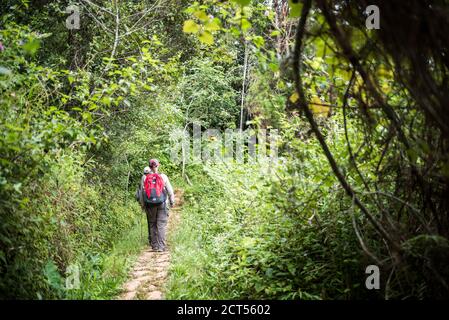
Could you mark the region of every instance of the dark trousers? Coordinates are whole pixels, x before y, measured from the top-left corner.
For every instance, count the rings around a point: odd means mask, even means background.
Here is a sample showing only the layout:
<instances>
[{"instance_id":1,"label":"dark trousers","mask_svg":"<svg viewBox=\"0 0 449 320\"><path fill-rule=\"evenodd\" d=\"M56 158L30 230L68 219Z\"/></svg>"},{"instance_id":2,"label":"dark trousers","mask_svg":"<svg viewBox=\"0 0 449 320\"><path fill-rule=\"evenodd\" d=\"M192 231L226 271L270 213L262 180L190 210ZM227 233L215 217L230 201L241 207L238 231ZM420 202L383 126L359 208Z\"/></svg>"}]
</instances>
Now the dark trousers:
<instances>
[{"instance_id":1,"label":"dark trousers","mask_svg":"<svg viewBox=\"0 0 449 320\"><path fill-rule=\"evenodd\" d=\"M165 203L155 206L146 206L145 209L147 217L149 237L149 242L151 246L154 250L165 250L166 246L166 230L168 218L168 212Z\"/></svg>"}]
</instances>

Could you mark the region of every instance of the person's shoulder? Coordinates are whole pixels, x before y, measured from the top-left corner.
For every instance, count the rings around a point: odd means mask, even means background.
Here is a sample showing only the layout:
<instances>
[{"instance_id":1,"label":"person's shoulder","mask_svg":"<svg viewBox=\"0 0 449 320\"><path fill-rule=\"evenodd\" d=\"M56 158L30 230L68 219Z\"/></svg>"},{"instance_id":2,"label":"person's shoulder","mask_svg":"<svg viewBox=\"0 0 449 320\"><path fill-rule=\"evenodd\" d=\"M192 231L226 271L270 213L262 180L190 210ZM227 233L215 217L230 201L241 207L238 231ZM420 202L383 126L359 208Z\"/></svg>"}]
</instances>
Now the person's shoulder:
<instances>
[{"instance_id":1,"label":"person's shoulder","mask_svg":"<svg viewBox=\"0 0 449 320\"><path fill-rule=\"evenodd\" d=\"M160 173L161 177L165 178L169 178L168 177L166 174L162 173Z\"/></svg>"},{"instance_id":2,"label":"person's shoulder","mask_svg":"<svg viewBox=\"0 0 449 320\"><path fill-rule=\"evenodd\" d=\"M168 181L169 179L167 175L163 173L160 173L161 176L164 181Z\"/></svg>"}]
</instances>

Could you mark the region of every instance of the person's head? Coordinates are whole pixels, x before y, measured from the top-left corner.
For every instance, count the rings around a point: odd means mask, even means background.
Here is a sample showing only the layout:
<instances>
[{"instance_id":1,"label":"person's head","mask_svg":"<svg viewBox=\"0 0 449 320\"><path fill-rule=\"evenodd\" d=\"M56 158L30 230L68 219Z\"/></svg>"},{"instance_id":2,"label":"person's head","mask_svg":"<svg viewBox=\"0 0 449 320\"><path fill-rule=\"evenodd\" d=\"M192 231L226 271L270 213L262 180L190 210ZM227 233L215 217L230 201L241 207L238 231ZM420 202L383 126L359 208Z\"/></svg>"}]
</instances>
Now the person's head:
<instances>
[{"instance_id":1,"label":"person's head","mask_svg":"<svg viewBox=\"0 0 449 320\"><path fill-rule=\"evenodd\" d=\"M154 172L157 172L158 168L160 164L158 160L156 159L150 159L149 164L150 169Z\"/></svg>"},{"instance_id":2,"label":"person's head","mask_svg":"<svg viewBox=\"0 0 449 320\"><path fill-rule=\"evenodd\" d=\"M144 174L150 174L151 172L151 168L148 166L144 168Z\"/></svg>"}]
</instances>

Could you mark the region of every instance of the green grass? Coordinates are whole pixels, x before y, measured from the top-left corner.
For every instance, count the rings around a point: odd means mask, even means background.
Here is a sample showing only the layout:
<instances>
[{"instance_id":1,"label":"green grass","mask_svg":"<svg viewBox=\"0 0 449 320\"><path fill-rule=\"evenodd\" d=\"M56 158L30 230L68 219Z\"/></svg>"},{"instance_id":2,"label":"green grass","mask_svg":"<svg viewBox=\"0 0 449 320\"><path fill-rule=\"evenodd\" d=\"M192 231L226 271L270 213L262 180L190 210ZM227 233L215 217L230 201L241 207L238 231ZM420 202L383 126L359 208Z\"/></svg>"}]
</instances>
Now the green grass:
<instances>
[{"instance_id":1,"label":"green grass","mask_svg":"<svg viewBox=\"0 0 449 320\"><path fill-rule=\"evenodd\" d=\"M198 201L195 197L201 198L205 195L204 186L209 186L210 180L201 175L194 174L192 178L193 186L190 186L180 181L180 185L184 190L184 203L180 213L180 220L179 224L173 233L169 235L169 240L172 249L169 276L166 286L166 299L214 299L218 298L212 291L215 284L207 282L210 278L207 274L207 270L209 265L212 260L208 232L209 228L204 225L211 222L210 217L198 207ZM213 202L217 199L211 199Z\"/></svg>"},{"instance_id":2,"label":"green grass","mask_svg":"<svg viewBox=\"0 0 449 320\"><path fill-rule=\"evenodd\" d=\"M172 244L172 260L169 272L169 279L167 285L167 291L166 295L167 299L208 299L208 287L203 285L202 277L204 273L204 268L207 264L208 256L204 249L201 246L201 241L195 228L195 215L189 215L189 210L183 210L181 214L181 225L177 228L175 233L169 237ZM199 291L202 294L198 295Z\"/></svg>"},{"instance_id":3,"label":"green grass","mask_svg":"<svg viewBox=\"0 0 449 320\"><path fill-rule=\"evenodd\" d=\"M67 290L67 298L72 299L115 299L121 292L121 287L126 280L130 269L141 251L147 243L147 229L146 218L142 212L136 212L134 225L129 232L125 232L124 236L116 242L111 250L107 253L100 255L86 256L79 262L80 268L80 289Z\"/></svg>"}]
</instances>

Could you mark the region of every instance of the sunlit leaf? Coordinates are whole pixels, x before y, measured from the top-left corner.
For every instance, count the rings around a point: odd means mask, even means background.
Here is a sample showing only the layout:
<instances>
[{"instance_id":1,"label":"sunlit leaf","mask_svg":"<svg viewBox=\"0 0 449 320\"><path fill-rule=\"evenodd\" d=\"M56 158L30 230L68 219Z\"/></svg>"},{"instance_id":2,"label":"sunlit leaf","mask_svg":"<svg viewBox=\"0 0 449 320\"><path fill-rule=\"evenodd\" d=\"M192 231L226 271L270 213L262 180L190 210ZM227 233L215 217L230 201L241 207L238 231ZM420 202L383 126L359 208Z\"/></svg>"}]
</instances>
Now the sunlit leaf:
<instances>
[{"instance_id":1,"label":"sunlit leaf","mask_svg":"<svg viewBox=\"0 0 449 320\"><path fill-rule=\"evenodd\" d=\"M199 34L199 40L203 43L207 44L208 45L212 45L214 43L214 39L213 35L209 32L207 31L205 31Z\"/></svg>"},{"instance_id":2,"label":"sunlit leaf","mask_svg":"<svg viewBox=\"0 0 449 320\"><path fill-rule=\"evenodd\" d=\"M219 24L219 20L217 19L215 18L204 25L204 29L208 31L217 31L221 29L220 25ZM216 21L218 20L218 22Z\"/></svg>"},{"instance_id":3,"label":"sunlit leaf","mask_svg":"<svg viewBox=\"0 0 449 320\"><path fill-rule=\"evenodd\" d=\"M323 105L323 103L319 97L315 95L315 96L312 97L309 105L309 109L316 115L324 116L328 114L329 109L327 106Z\"/></svg>"},{"instance_id":4,"label":"sunlit leaf","mask_svg":"<svg viewBox=\"0 0 449 320\"><path fill-rule=\"evenodd\" d=\"M252 25L247 19L243 18L241 21L241 27L243 31L245 31L249 29L249 27L250 29Z\"/></svg>"},{"instance_id":5,"label":"sunlit leaf","mask_svg":"<svg viewBox=\"0 0 449 320\"><path fill-rule=\"evenodd\" d=\"M299 99L299 94L295 91L290 97L289 99L292 103L296 103Z\"/></svg>"},{"instance_id":6,"label":"sunlit leaf","mask_svg":"<svg viewBox=\"0 0 449 320\"><path fill-rule=\"evenodd\" d=\"M279 71L279 67L278 63L272 63L274 62L268 64L268 65L270 69L274 72L275 72Z\"/></svg>"},{"instance_id":7,"label":"sunlit leaf","mask_svg":"<svg viewBox=\"0 0 449 320\"><path fill-rule=\"evenodd\" d=\"M88 123L92 123L92 116L90 112L84 112L82 115L83 119L87 121Z\"/></svg>"},{"instance_id":8,"label":"sunlit leaf","mask_svg":"<svg viewBox=\"0 0 449 320\"><path fill-rule=\"evenodd\" d=\"M302 7L302 3L298 1L289 0L290 11L289 16L293 18L299 17L301 15Z\"/></svg>"},{"instance_id":9,"label":"sunlit leaf","mask_svg":"<svg viewBox=\"0 0 449 320\"><path fill-rule=\"evenodd\" d=\"M209 20L209 18L205 11L201 10L197 11L192 14L199 19L199 20L204 22L208 20Z\"/></svg>"},{"instance_id":10,"label":"sunlit leaf","mask_svg":"<svg viewBox=\"0 0 449 320\"><path fill-rule=\"evenodd\" d=\"M262 39L264 38L260 36L256 36L254 37L253 38L253 42L256 46L258 48L262 47L265 43L264 39Z\"/></svg>"},{"instance_id":11,"label":"sunlit leaf","mask_svg":"<svg viewBox=\"0 0 449 320\"><path fill-rule=\"evenodd\" d=\"M232 1L242 6L246 6L250 4L251 2L251 0L234 0Z\"/></svg>"},{"instance_id":12,"label":"sunlit leaf","mask_svg":"<svg viewBox=\"0 0 449 320\"><path fill-rule=\"evenodd\" d=\"M186 20L185 22L184 20L183 31L185 33L197 33L200 29L199 25L192 20Z\"/></svg>"},{"instance_id":13,"label":"sunlit leaf","mask_svg":"<svg viewBox=\"0 0 449 320\"><path fill-rule=\"evenodd\" d=\"M23 49L30 55L35 55L37 51L40 47L40 41L37 39L31 39L23 45Z\"/></svg>"}]
</instances>

